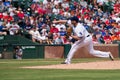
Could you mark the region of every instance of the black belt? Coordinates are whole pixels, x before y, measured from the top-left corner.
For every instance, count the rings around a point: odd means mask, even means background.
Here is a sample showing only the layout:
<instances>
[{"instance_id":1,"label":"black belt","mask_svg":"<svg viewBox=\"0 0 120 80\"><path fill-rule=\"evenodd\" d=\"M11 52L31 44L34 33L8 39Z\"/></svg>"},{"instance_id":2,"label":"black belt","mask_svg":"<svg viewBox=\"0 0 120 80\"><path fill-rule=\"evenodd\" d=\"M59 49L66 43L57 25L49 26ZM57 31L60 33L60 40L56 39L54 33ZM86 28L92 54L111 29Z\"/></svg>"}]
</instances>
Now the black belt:
<instances>
[{"instance_id":1,"label":"black belt","mask_svg":"<svg viewBox=\"0 0 120 80\"><path fill-rule=\"evenodd\" d=\"M90 35L87 35L88 38Z\"/></svg>"}]
</instances>

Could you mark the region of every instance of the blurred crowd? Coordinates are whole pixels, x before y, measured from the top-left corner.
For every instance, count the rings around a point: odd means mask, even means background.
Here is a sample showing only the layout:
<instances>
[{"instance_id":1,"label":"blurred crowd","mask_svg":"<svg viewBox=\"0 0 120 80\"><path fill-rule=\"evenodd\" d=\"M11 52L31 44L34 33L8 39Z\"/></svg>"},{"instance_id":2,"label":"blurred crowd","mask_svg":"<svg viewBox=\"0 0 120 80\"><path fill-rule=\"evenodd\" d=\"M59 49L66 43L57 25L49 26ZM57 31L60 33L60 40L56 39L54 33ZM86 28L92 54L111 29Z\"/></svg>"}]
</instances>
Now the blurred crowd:
<instances>
[{"instance_id":1,"label":"blurred crowd","mask_svg":"<svg viewBox=\"0 0 120 80\"><path fill-rule=\"evenodd\" d=\"M20 35L30 39L34 42L38 42L41 44L70 44L74 41L70 39L65 35L68 33L72 33L72 26L70 22L66 23L60 23L54 24L53 21L58 20L69 20L69 18L73 16L77 16L78 17L81 24L90 32L93 37L93 43L98 44L111 44L117 41L120 41L120 0L0 0L0 35Z\"/></svg>"}]
</instances>

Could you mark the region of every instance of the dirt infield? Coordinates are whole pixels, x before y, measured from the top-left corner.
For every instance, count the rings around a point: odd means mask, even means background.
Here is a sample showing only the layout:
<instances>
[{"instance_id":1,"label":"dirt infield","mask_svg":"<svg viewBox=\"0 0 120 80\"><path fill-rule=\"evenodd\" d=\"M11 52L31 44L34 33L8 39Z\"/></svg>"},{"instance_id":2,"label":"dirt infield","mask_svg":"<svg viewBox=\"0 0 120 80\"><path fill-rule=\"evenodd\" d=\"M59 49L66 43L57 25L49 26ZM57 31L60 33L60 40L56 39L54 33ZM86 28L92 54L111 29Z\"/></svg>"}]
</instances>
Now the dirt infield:
<instances>
[{"instance_id":1,"label":"dirt infield","mask_svg":"<svg viewBox=\"0 0 120 80\"><path fill-rule=\"evenodd\" d=\"M69 64L62 64L54 65L40 66L35 66L21 67L23 68L36 69L120 69L120 61L101 61L99 62L93 62L83 63Z\"/></svg>"}]
</instances>

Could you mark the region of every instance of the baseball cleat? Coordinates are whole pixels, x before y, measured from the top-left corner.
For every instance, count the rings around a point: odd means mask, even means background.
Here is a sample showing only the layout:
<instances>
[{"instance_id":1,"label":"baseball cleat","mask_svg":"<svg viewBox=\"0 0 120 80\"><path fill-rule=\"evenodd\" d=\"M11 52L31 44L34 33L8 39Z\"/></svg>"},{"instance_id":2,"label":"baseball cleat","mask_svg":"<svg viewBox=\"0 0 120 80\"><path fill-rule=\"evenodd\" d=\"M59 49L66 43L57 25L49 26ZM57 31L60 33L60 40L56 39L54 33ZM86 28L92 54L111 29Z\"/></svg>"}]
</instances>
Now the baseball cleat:
<instances>
[{"instance_id":1,"label":"baseball cleat","mask_svg":"<svg viewBox=\"0 0 120 80\"><path fill-rule=\"evenodd\" d=\"M112 54L111 53L110 51L109 53L109 57L113 62L114 60L114 58Z\"/></svg>"},{"instance_id":2,"label":"baseball cleat","mask_svg":"<svg viewBox=\"0 0 120 80\"><path fill-rule=\"evenodd\" d=\"M63 62L60 64L71 64L68 62Z\"/></svg>"}]
</instances>

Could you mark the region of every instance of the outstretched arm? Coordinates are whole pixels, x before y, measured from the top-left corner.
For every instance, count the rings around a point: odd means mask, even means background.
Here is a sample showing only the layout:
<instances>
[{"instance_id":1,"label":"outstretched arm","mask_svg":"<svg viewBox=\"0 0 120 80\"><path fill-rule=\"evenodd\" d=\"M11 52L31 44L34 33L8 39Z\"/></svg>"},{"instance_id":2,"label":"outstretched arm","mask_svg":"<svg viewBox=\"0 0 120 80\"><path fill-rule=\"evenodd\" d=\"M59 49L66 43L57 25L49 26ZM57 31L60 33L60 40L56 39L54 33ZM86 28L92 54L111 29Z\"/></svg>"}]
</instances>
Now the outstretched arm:
<instances>
[{"instance_id":1,"label":"outstretched arm","mask_svg":"<svg viewBox=\"0 0 120 80\"><path fill-rule=\"evenodd\" d=\"M66 23L68 21L66 20L60 20L56 21L53 21L53 23Z\"/></svg>"}]
</instances>

